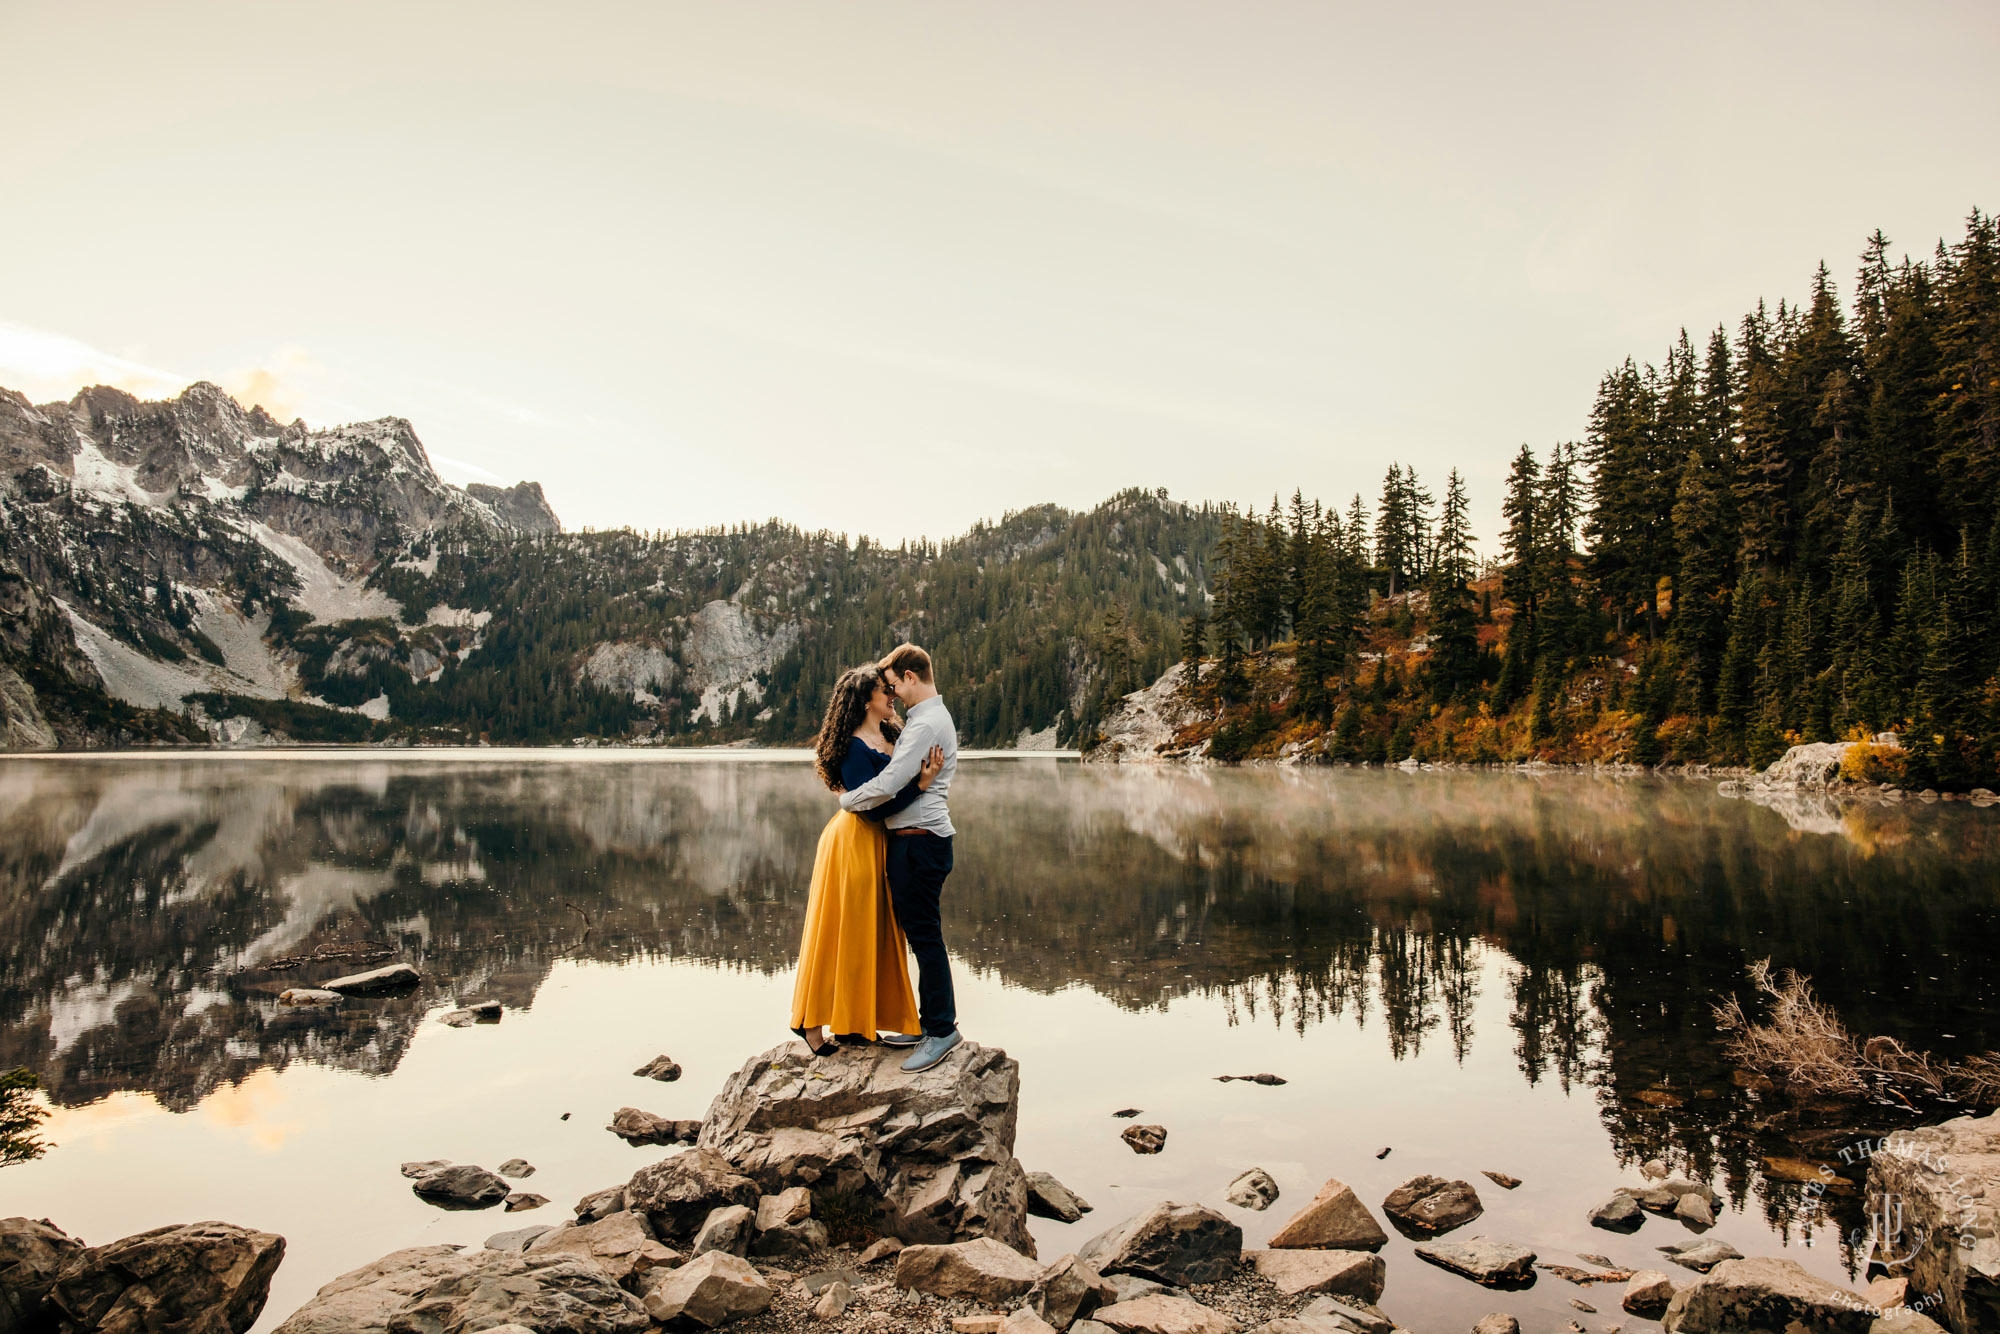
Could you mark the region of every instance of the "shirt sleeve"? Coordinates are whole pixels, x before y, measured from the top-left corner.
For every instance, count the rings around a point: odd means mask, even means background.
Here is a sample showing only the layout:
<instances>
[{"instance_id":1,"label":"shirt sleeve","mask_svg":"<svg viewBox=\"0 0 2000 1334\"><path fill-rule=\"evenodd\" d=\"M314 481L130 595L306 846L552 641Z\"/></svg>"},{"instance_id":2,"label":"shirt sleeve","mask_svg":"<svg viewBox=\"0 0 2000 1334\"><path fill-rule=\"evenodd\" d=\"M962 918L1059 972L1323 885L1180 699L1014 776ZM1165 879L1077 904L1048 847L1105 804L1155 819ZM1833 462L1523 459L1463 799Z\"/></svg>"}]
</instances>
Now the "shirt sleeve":
<instances>
[{"instance_id":1,"label":"shirt sleeve","mask_svg":"<svg viewBox=\"0 0 2000 1334\"><path fill-rule=\"evenodd\" d=\"M857 739L851 742L841 772L843 788L850 791L864 786L874 778L878 771L873 756L878 755L867 744ZM876 807L855 813L878 823L913 803L922 792L917 778L913 778L895 795Z\"/></svg>"},{"instance_id":2,"label":"shirt sleeve","mask_svg":"<svg viewBox=\"0 0 2000 1334\"><path fill-rule=\"evenodd\" d=\"M843 809L858 813L871 811L895 798L904 786L916 778L924 756L932 744L932 733L920 720L912 720L904 732L888 765L870 781L841 795L840 804Z\"/></svg>"}]
</instances>

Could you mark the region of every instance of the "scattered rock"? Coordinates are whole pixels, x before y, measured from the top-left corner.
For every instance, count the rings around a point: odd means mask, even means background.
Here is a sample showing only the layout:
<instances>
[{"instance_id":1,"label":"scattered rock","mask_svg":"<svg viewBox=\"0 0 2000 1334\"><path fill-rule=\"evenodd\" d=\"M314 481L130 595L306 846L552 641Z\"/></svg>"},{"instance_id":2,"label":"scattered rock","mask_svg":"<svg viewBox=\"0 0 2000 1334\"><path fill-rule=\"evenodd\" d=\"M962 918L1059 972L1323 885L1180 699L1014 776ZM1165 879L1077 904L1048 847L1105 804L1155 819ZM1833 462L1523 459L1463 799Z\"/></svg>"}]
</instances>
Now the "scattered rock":
<instances>
[{"instance_id":1,"label":"scattered rock","mask_svg":"<svg viewBox=\"0 0 2000 1334\"><path fill-rule=\"evenodd\" d=\"M1637 1203L1630 1195L1621 1191L1591 1212L1590 1221L1593 1226L1615 1231L1628 1232L1637 1230L1644 1223L1644 1216Z\"/></svg>"},{"instance_id":2,"label":"scattered rock","mask_svg":"<svg viewBox=\"0 0 2000 1334\"><path fill-rule=\"evenodd\" d=\"M1652 1213L1671 1214L1680 1196L1662 1186L1626 1186L1618 1189L1629 1197L1641 1208Z\"/></svg>"},{"instance_id":3,"label":"scattered rock","mask_svg":"<svg viewBox=\"0 0 2000 1334\"><path fill-rule=\"evenodd\" d=\"M1225 1198L1229 1203L1256 1211L1263 1211L1279 1198L1280 1192L1276 1181L1264 1169L1252 1167L1234 1179L1225 1190Z\"/></svg>"},{"instance_id":4,"label":"scattered rock","mask_svg":"<svg viewBox=\"0 0 2000 1334\"><path fill-rule=\"evenodd\" d=\"M499 1175L513 1179L524 1179L535 1174L535 1167L519 1157L503 1161L497 1169Z\"/></svg>"},{"instance_id":5,"label":"scattered rock","mask_svg":"<svg viewBox=\"0 0 2000 1334\"><path fill-rule=\"evenodd\" d=\"M345 998L341 993L328 989L306 988L289 988L278 994L277 1003L282 1007L331 1007L341 1005Z\"/></svg>"},{"instance_id":6,"label":"scattered rock","mask_svg":"<svg viewBox=\"0 0 2000 1334\"><path fill-rule=\"evenodd\" d=\"M951 1244L906 1246L896 1257L896 1286L941 1297L964 1297L992 1306L1010 1305L1026 1295L1043 1275L1043 1266L989 1237Z\"/></svg>"},{"instance_id":7,"label":"scattered rock","mask_svg":"<svg viewBox=\"0 0 2000 1334\"><path fill-rule=\"evenodd\" d=\"M548 1231L528 1242L526 1254L567 1253L596 1261L616 1282L625 1283L633 1274L656 1268L671 1268L681 1263L681 1254L659 1242L645 1216L635 1211L623 1211L591 1224L569 1224Z\"/></svg>"},{"instance_id":8,"label":"scattered rock","mask_svg":"<svg viewBox=\"0 0 2000 1334\"><path fill-rule=\"evenodd\" d=\"M1416 1246L1415 1253L1420 1257L1486 1285L1524 1283L1532 1279L1536 1254L1526 1247L1476 1236L1462 1241L1437 1241Z\"/></svg>"},{"instance_id":9,"label":"scattered rock","mask_svg":"<svg viewBox=\"0 0 2000 1334\"><path fill-rule=\"evenodd\" d=\"M1079 1250L1079 1258L1106 1274L1135 1274L1175 1286L1220 1282L1234 1273L1242 1256L1242 1228L1215 1211L1198 1204L1164 1202L1096 1237Z\"/></svg>"},{"instance_id":10,"label":"scattered rock","mask_svg":"<svg viewBox=\"0 0 2000 1334\"><path fill-rule=\"evenodd\" d=\"M895 1256L904 1248L904 1244L900 1239L892 1237L883 1237L867 1246L859 1255L857 1263L864 1266Z\"/></svg>"},{"instance_id":11,"label":"scattered rock","mask_svg":"<svg viewBox=\"0 0 2000 1334\"><path fill-rule=\"evenodd\" d=\"M1520 1323L1512 1314L1500 1313L1491 1313L1480 1319L1473 1327L1472 1334L1520 1334Z\"/></svg>"},{"instance_id":12,"label":"scattered rock","mask_svg":"<svg viewBox=\"0 0 2000 1334\"><path fill-rule=\"evenodd\" d=\"M1112 1115L1116 1118L1128 1119L1136 1117L1142 1113L1142 1109L1136 1108L1128 1108L1115 1111Z\"/></svg>"},{"instance_id":13,"label":"scattered rock","mask_svg":"<svg viewBox=\"0 0 2000 1334\"><path fill-rule=\"evenodd\" d=\"M1304 1318L1337 1323L1342 1331L1349 1331L1353 1334L1391 1334L1397 1326L1372 1304L1357 1304L1352 1299L1341 1301L1323 1295L1307 1303L1298 1314Z\"/></svg>"},{"instance_id":14,"label":"scattered rock","mask_svg":"<svg viewBox=\"0 0 2000 1334\"><path fill-rule=\"evenodd\" d=\"M1624 1282L1632 1278L1632 1271L1613 1269L1600 1273L1551 1262L1539 1262L1536 1267L1542 1270L1553 1273L1576 1285L1587 1285L1595 1283Z\"/></svg>"},{"instance_id":15,"label":"scattered rock","mask_svg":"<svg viewBox=\"0 0 2000 1334\"><path fill-rule=\"evenodd\" d=\"M1435 1235L1455 1229L1477 1218L1484 1210L1473 1186L1461 1180L1449 1181L1427 1174L1409 1179L1390 1193L1383 1202L1385 1212L1402 1223L1423 1233Z\"/></svg>"},{"instance_id":16,"label":"scattered rock","mask_svg":"<svg viewBox=\"0 0 2000 1334\"><path fill-rule=\"evenodd\" d=\"M516 1253L524 1252L533 1241L554 1229L552 1225L543 1225L522 1228L490 1235L483 1244L485 1249L505 1251Z\"/></svg>"},{"instance_id":17,"label":"scattered rock","mask_svg":"<svg viewBox=\"0 0 2000 1334\"><path fill-rule=\"evenodd\" d=\"M1665 1273L1654 1270L1636 1272L1625 1288L1621 1301L1622 1308L1629 1313L1656 1319L1674 1297L1676 1288L1671 1278Z\"/></svg>"},{"instance_id":18,"label":"scattered rock","mask_svg":"<svg viewBox=\"0 0 2000 1334\"><path fill-rule=\"evenodd\" d=\"M668 1082L676 1081L681 1077L682 1068L665 1055L659 1055L633 1072L634 1076Z\"/></svg>"},{"instance_id":19,"label":"scattered rock","mask_svg":"<svg viewBox=\"0 0 2000 1334\"><path fill-rule=\"evenodd\" d=\"M657 1235L666 1238L691 1238L708 1220L713 1211L727 1205L755 1206L762 1194L756 1182L736 1171L727 1160L707 1149L689 1149L636 1171L625 1188L628 1207L646 1213Z\"/></svg>"},{"instance_id":20,"label":"scattered rock","mask_svg":"<svg viewBox=\"0 0 2000 1334\"><path fill-rule=\"evenodd\" d=\"M808 1295L816 1295L835 1282L845 1282L852 1288L863 1285L863 1277L858 1270L851 1267L842 1266L810 1273L800 1278L798 1282ZM887 1289L893 1285L877 1283L876 1287Z\"/></svg>"},{"instance_id":21,"label":"scattered rock","mask_svg":"<svg viewBox=\"0 0 2000 1334\"><path fill-rule=\"evenodd\" d=\"M954 1334L998 1334L1004 1318L996 1314L986 1313L973 1315L952 1317L951 1325Z\"/></svg>"},{"instance_id":22,"label":"scattered rock","mask_svg":"<svg viewBox=\"0 0 2000 1334\"><path fill-rule=\"evenodd\" d=\"M1669 1334L1720 1334L1741 1329L1810 1330L1817 1334L1866 1334L1877 1314L1854 1293L1817 1278L1791 1259L1761 1258L1728 1260L1675 1294L1661 1321Z\"/></svg>"},{"instance_id":23,"label":"scattered rock","mask_svg":"<svg viewBox=\"0 0 2000 1334\"><path fill-rule=\"evenodd\" d=\"M757 1233L751 1244L752 1254L764 1259L804 1259L829 1246L830 1238L826 1228L819 1221L808 1218L797 1223L781 1224Z\"/></svg>"},{"instance_id":24,"label":"scattered rock","mask_svg":"<svg viewBox=\"0 0 2000 1334\"><path fill-rule=\"evenodd\" d=\"M1507 1174L1483 1169L1482 1174L1504 1189L1515 1190L1521 1183L1520 1179Z\"/></svg>"},{"instance_id":25,"label":"scattered rock","mask_svg":"<svg viewBox=\"0 0 2000 1334\"><path fill-rule=\"evenodd\" d=\"M999 1328L999 1334L1058 1334L1057 1329L1031 1309L1024 1307L1006 1316Z\"/></svg>"},{"instance_id":26,"label":"scattered rock","mask_svg":"<svg viewBox=\"0 0 2000 1334\"><path fill-rule=\"evenodd\" d=\"M627 1208L625 1186L621 1184L594 1192L584 1197L574 1206L573 1211L579 1223L595 1222Z\"/></svg>"},{"instance_id":27,"label":"scattered rock","mask_svg":"<svg viewBox=\"0 0 2000 1334\"><path fill-rule=\"evenodd\" d=\"M1348 1186L1336 1179L1329 1179L1310 1202L1289 1220L1270 1240L1269 1246L1280 1249L1349 1249L1376 1250L1386 1242L1387 1235L1366 1207Z\"/></svg>"},{"instance_id":28,"label":"scattered rock","mask_svg":"<svg viewBox=\"0 0 2000 1334\"><path fill-rule=\"evenodd\" d=\"M1226 1075L1216 1077L1217 1082L1229 1082L1236 1081L1253 1083L1264 1086L1278 1086L1285 1085L1288 1081L1274 1074L1262 1073L1253 1075Z\"/></svg>"},{"instance_id":29,"label":"scattered rock","mask_svg":"<svg viewBox=\"0 0 2000 1334\"><path fill-rule=\"evenodd\" d=\"M1027 1191L1027 1209L1031 1215L1055 1219L1068 1223L1077 1222L1085 1212L1092 1212L1092 1206L1067 1188L1049 1173L1037 1171L1026 1173Z\"/></svg>"},{"instance_id":30,"label":"scattered rock","mask_svg":"<svg viewBox=\"0 0 2000 1334\"><path fill-rule=\"evenodd\" d=\"M362 995L380 993L414 986L421 981L421 974L409 964L398 963L332 980L324 984L324 990L349 995Z\"/></svg>"},{"instance_id":31,"label":"scattered rock","mask_svg":"<svg viewBox=\"0 0 2000 1334\"><path fill-rule=\"evenodd\" d=\"M1606 1269L1616 1269L1617 1267L1612 1260L1605 1256L1588 1253L1577 1253L1580 1259Z\"/></svg>"},{"instance_id":32,"label":"scattered rock","mask_svg":"<svg viewBox=\"0 0 2000 1334\"><path fill-rule=\"evenodd\" d=\"M691 1260L650 1290L644 1302L645 1313L662 1324L683 1319L708 1328L765 1311L774 1299L774 1291L745 1259L716 1249Z\"/></svg>"},{"instance_id":33,"label":"scattered rock","mask_svg":"<svg viewBox=\"0 0 2000 1334\"><path fill-rule=\"evenodd\" d=\"M66 1331L194 1331L243 1334L262 1313L272 1276L285 1254L283 1237L220 1222L204 1222L152 1229L102 1246L68 1250L45 1298L57 1316L55 1324ZM39 1257L54 1240L37 1233L27 1245Z\"/></svg>"},{"instance_id":34,"label":"scattered rock","mask_svg":"<svg viewBox=\"0 0 2000 1334\"><path fill-rule=\"evenodd\" d=\"M1660 1180L1666 1178L1669 1170L1663 1160L1655 1159L1644 1163L1641 1168L1642 1177L1652 1180Z\"/></svg>"},{"instance_id":35,"label":"scattered rock","mask_svg":"<svg viewBox=\"0 0 2000 1334\"><path fill-rule=\"evenodd\" d=\"M504 1205L505 1211L510 1212L526 1211L540 1207L548 1202L548 1197L535 1192L516 1192L506 1195Z\"/></svg>"},{"instance_id":36,"label":"scattered rock","mask_svg":"<svg viewBox=\"0 0 2000 1334\"><path fill-rule=\"evenodd\" d=\"M1386 1263L1379 1255L1362 1251L1340 1250L1267 1250L1245 1252L1259 1273L1287 1296L1324 1293L1353 1296L1371 1304L1380 1300L1386 1279Z\"/></svg>"},{"instance_id":37,"label":"scattered rock","mask_svg":"<svg viewBox=\"0 0 2000 1334\"><path fill-rule=\"evenodd\" d=\"M464 1164L447 1166L427 1173L413 1181L413 1192L428 1202L447 1209L484 1209L501 1203L510 1192L507 1181L482 1167Z\"/></svg>"},{"instance_id":38,"label":"scattered rock","mask_svg":"<svg viewBox=\"0 0 2000 1334\"><path fill-rule=\"evenodd\" d=\"M729 1080L712 1105L698 1142L773 1193L797 1184L853 1192L876 1203L875 1230L910 1242L940 1244L984 1236L1031 1256L1035 1246L1027 1227L1027 1175L1012 1154L1018 1109L1019 1066L1002 1051L964 1042L933 1068L912 1075L899 1069L906 1053L894 1048L850 1047L826 1058L814 1058L797 1042L787 1042L751 1060Z\"/></svg>"},{"instance_id":39,"label":"scattered rock","mask_svg":"<svg viewBox=\"0 0 2000 1334\"><path fill-rule=\"evenodd\" d=\"M83 1242L67 1235L47 1219L33 1220L22 1217L0 1218L0 1332L32 1331L42 1323L43 1302L65 1259L86 1249Z\"/></svg>"},{"instance_id":40,"label":"scattered rock","mask_svg":"<svg viewBox=\"0 0 2000 1334\"><path fill-rule=\"evenodd\" d=\"M813 1314L816 1319L824 1321L837 1319L844 1314L853 1299L852 1289L847 1282L837 1280L823 1289L813 1307Z\"/></svg>"},{"instance_id":41,"label":"scattered rock","mask_svg":"<svg viewBox=\"0 0 2000 1334\"><path fill-rule=\"evenodd\" d=\"M1073 1254L1061 1257L1048 1267L1027 1294L1025 1307L1058 1331L1067 1330L1080 1317L1087 1316L1100 1306L1112 1304L1116 1299L1115 1289L1102 1276L1097 1269Z\"/></svg>"},{"instance_id":42,"label":"scattered rock","mask_svg":"<svg viewBox=\"0 0 2000 1334\"><path fill-rule=\"evenodd\" d=\"M1121 1138L1137 1153L1146 1155L1157 1154L1163 1150L1167 1137L1167 1130L1162 1126L1150 1124L1132 1125L1121 1133Z\"/></svg>"},{"instance_id":43,"label":"scattered rock","mask_svg":"<svg viewBox=\"0 0 2000 1334\"><path fill-rule=\"evenodd\" d=\"M448 1160L424 1160L405 1162L400 1165L400 1172L404 1177L414 1179L422 1177L452 1165Z\"/></svg>"},{"instance_id":44,"label":"scattered rock","mask_svg":"<svg viewBox=\"0 0 2000 1334\"><path fill-rule=\"evenodd\" d=\"M1704 1230L1715 1225L1714 1211L1708 1200L1698 1193L1690 1193L1679 1196L1673 1215L1693 1230Z\"/></svg>"},{"instance_id":45,"label":"scattered rock","mask_svg":"<svg viewBox=\"0 0 2000 1334\"><path fill-rule=\"evenodd\" d=\"M1883 1310L1904 1305L1908 1301L1909 1281L1907 1277L1882 1276L1871 1281L1863 1291L1864 1298L1871 1305Z\"/></svg>"},{"instance_id":46,"label":"scattered rock","mask_svg":"<svg viewBox=\"0 0 2000 1334\"><path fill-rule=\"evenodd\" d=\"M1585 1313L1596 1314L1598 1309L1578 1298L1572 1298L1570 1303L1572 1307Z\"/></svg>"},{"instance_id":47,"label":"scattered rock","mask_svg":"<svg viewBox=\"0 0 2000 1334\"><path fill-rule=\"evenodd\" d=\"M695 1142L702 1124L698 1121L663 1118L633 1107L621 1107L606 1128L635 1146Z\"/></svg>"},{"instance_id":48,"label":"scattered rock","mask_svg":"<svg viewBox=\"0 0 2000 1334\"><path fill-rule=\"evenodd\" d=\"M1102 1276L1107 1299L1100 1304L1108 1305L1118 1302L1129 1302L1146 1295L1188 1296L1182 1289L1132 1274L1116 1273Z\"/></svg>"},{"instance_id":49,"label":"scattered rock","mask_svg":"<svg viewBox=\"0 0 2000 1334\"><path fill-rule=\"evenodd\" d=\"M764 1195L759 1199L755 1213L755 1226L760 1231L802 1222L811 1217L812 1202L810 1190L801 1186L786 1189L776 1194Z\"/></svg>"},{"instance_id":50,"label":"scattered rock","mask_svg":"<svg viewBox=\"0 0 2000 1334\"><path fill-rule=\"evenodd\" d=\"M712 1210L694 1239L690 1254L696 1257L719 1249L740 1257L746 1254L755 1229L755 1214L750 1208L740 1205L725 1205Z\"/></svg>"},{"instance_id":51,"label":"scattered rock","mask_svg":"<svg viewBox=\"0 0 2000 1334\"><path fill-rule=\"evenodd\" d=\"M1093 1318L1100 1324L1119 1334L1235 1334L1243 1327L1233 1319L1187 1298L1151 1295L1130 1301L1117 1303L1100 1309Z\"/></svg>"},{"instance_id":52,"label":"scattered rock","mask_svg":"<svg viewBox=\"0 0 2000 1334\"><path fill-rule=\"evenodd\" d=\"M1705 1272L1726 1261L1743 1259L1742 1253L1727 1243L1716 1239L1705 1239L1694 1243L1663 1246L1657 1249L1675 1263L1691 1269Z\"/></svg>"},{"instance_id":53,"label":"scattered rock","mask_svg":"<svg viewBox=\"0 0 2000 1334\"><path fill-rule=\"evenodd\" d=\"M1385 1159L1392 1151L1391 1147L1385 1146L1374 1156L1379 1160Z\"/></svg>"}]
</instances>

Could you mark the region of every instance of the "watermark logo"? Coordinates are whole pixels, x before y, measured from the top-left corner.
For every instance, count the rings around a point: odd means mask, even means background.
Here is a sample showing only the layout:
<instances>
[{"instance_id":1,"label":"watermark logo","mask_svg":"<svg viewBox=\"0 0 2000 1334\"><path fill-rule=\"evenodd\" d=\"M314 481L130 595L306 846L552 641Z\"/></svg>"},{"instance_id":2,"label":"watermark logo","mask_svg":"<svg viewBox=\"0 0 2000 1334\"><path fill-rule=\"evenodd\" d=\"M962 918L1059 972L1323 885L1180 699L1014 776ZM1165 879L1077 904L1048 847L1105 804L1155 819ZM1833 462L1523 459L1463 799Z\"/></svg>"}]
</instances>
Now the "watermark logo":
<instances>
[{"instance_id":1,"label":"watermark logo","mask_svg":"<svg viewBox=\"0 0 2000 1334\"><path fill-rule=\"evenodd\" d=\"M1892 1271L1910 1266L1930 1247L1955 1247L1970 1251L1976 1246L1976 1202L1962 1176L1925 1192L1930 1198L1950 1201L1940 1226L1916 1226L1905 1195L1892 1191L1871 1191L1866 1198L1863 1222L1843 1234L1856 1256ZM1949 1163L1940 1153L1905 1133L1858 1140L1838 1151L1839 1163L1849 1168L1881 1158L1898 1158L1942 1179L1949 1171ZM1824 1200L1827 1190L1842 1177L1831 1163L1818 1164L1819 1180L1805 1184L1807 1245L1811 1245L1810 1226L1815 1217L1825 1217ZM1920 1313L1942 1303L1941 1293L1911 1294L1903 1307Z\"/></svg>"}]
</instances>

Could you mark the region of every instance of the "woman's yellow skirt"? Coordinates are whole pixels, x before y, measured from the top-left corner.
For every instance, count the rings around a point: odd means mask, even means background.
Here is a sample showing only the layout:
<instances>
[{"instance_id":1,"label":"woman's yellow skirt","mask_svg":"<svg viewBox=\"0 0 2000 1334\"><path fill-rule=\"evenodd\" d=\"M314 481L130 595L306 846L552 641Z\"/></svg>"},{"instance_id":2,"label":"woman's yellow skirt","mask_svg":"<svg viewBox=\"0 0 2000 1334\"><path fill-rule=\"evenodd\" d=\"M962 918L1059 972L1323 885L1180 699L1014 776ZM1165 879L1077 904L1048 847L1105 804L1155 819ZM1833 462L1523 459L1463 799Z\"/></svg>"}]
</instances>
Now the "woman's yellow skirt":
<instances>
[{"instance_id":1,"label":"woman's yellow skirt","mask_svg":"<svg viewBox=\"0 0 2000 1334\"><path fill-rule=\"evenodd\" d=\"M917 1033L921 1023L908 974L906 941L893 913L886 880L887 835L879 824L842 810L825 826L818 843L791 1014L791 1027L799 1030L825 1024L833 1035L858 1034L872 1040L882 1031Z\"/></svg>"}]
</instances>

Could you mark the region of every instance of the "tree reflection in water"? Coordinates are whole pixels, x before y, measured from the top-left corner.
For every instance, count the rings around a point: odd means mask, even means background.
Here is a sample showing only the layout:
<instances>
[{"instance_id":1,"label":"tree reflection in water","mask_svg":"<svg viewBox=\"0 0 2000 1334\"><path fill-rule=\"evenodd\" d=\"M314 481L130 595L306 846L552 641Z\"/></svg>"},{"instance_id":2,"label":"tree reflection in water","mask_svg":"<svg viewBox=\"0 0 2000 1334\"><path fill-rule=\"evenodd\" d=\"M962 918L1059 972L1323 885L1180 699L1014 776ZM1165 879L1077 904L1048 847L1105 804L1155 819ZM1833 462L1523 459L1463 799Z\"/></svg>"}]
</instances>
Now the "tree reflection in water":
<instances>
[{"instance_id":1,"label":"tree reflection in water","mask_svg":"<svg viewBox=\"0 0 2000 1334\"><path fill-rule=\"evenodd\" d=\"M1593 1089L1617 1151L1628 1163L1659 1157L1721 1180L1739 1208L1755 1188L1775 1225L1789 1228L1803 1188L1765 1174L1761 1158L1899 1123L1822 1125L1740 1087L1723 1061L1709 1008L1757 957L1807 973L1851 1027L1950 1055L2000 1046L1988 960L2000 944L1998 819L1963 807L1785 812L1718 798L1710 784L1561 775L1098 769L1047 761L969 763L953 796L962 838L947 901L949 932L969 963L1033 991L1085 986L1134 1011L1192 993L1221 998L1235 1022L1376 1027L1398 1060L1443 1041L1462 1062L1478 1042L1508 1041L1523 1079ZM548 758L445 762L407 759L9 762L0 775L0 1063L38 1071L52 1101L68 1107L129 1088L179 1110L259 1068L309 1061L380 1073L394 1068L427 1006L476 991L525 1008L556 959L684 958L771 973L791 967L814 844L831 805L805 765L774 760L585 762ZM421 966L427 982L415 993L325 1013L280 1010L276 991L332 976L341 963L277 964L356 940L385 942ZM1495 958L1506 981L1510 1035L1474 1031L1480 979Z\"/></svg>"}]
</instances>

